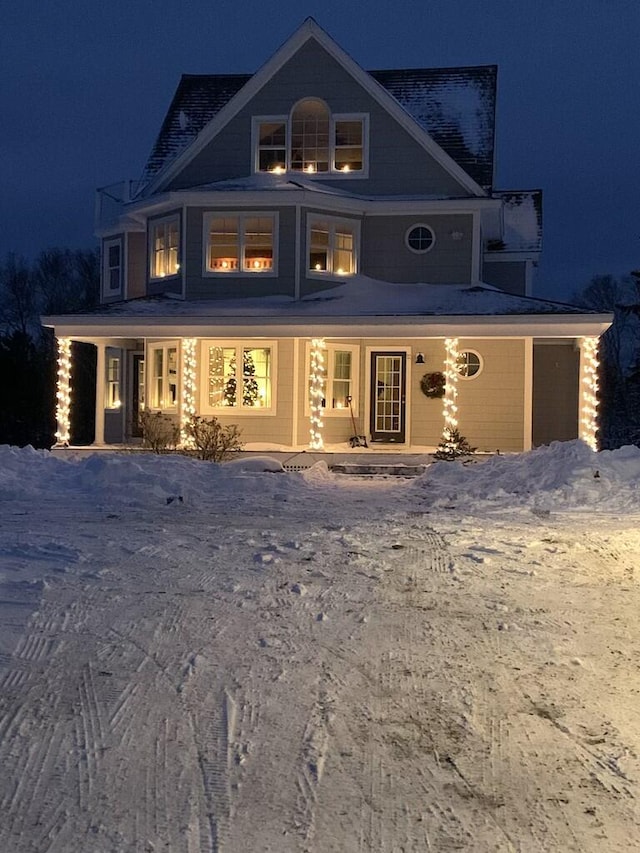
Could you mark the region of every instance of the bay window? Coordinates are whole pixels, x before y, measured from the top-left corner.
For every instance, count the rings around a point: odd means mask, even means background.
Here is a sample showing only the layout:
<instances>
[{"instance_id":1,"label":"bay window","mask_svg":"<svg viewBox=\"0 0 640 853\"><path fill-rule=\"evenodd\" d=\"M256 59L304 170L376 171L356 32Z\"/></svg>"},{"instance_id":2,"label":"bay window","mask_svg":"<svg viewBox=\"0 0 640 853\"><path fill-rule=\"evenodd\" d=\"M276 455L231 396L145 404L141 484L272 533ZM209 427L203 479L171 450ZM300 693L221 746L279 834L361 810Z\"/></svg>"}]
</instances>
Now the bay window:
<instances>
[{"instance_id":1,"label":"bay window","mask_svg":"<svg viewBox=\"0 0 640 853\"><path fill-rule=\"evenodd\" d=\"M205 246L205 271L209 273L224 274L274 274L276 270L276 244L277 218L276 214L252 213L211 213L204 216Z\"/></svg>"},{"instance_id":2,"label":"bay window","mask_svg":"<svg viewBox=\"0 0 640 853\"><path fill-rule=\"evenodd\" d=\"M150 261L151 265L150 274L151 278L162 278L178 274L179 270L179 253L180 225L178 216L173 216L165 219L153 221L150 226Z\"/></svg>"},{"instance_id":3,"label":"bay window","mask_svg":"<svg viewBox=\"0 0 640 853\"><path fill-rule=\"evenodd\" d=\"M247 411L268 410L273 407L272 383L274 344L223 342L204 341L202 350L205 379L203 383L203 407L207 410L218 410L228 408Z\"/></svg>"},{"instance_id":4,"label":"bay window","mask_svg":"<svg viewBox=\"0 0 640 853\"><path fill-rule=\"evenodd\" d=\"M343 276L354 274L357 270L357 223L344 220L310 217L308 228L308 260L307 269L311 274Z\"/></svg>"}]
</instances>

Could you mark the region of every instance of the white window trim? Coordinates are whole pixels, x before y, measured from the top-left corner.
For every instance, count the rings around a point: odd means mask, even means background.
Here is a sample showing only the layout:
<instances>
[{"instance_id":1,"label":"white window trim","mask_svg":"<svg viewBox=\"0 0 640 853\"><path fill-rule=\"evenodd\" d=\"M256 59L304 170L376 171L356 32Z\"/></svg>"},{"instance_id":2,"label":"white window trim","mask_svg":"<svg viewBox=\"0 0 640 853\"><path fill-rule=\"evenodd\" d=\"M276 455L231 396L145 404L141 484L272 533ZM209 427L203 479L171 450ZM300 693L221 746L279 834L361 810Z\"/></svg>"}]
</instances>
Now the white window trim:
<instances>
[{"instance_id":1,"label":"white window trim","mask_svg":"<svg viewBox=\"0 0 640 853\"><path fill-rule=\"evenodd\" d=\"M424 222L416 222L409 226L406 231L404 240L406 248L414 254L419 255L425 255L432 251L436 244L437 240L436 234L434 228L430 225ZM420 250L412 247L409 242L409 235L415 228L423 228L427 229L431 232L433 239L431 245L426 249Z\"/></svg>"},{"instance_id":2,"label":"white window trim","mask_svg":"<svg viewBox=\"0 0 640 853\"><path fill-rule=\"evenodd\" d=\"M182 372L182 353L181 340L167 340L147 342L145 350L145 390L144 397L150 411L159 411L170 414L177 414L179 410L182 386L181 376ZM167 351L172 348L177 348L176 404L172 406L159 407L151 404L153 397L153 389L152 385L154 381L153 368L153 352L161 348L164 352L163 362L168 365ZM164 378L163 396L166 396L168 385L168 372Z\"/></svg>"},{"instance_id":3,"label":"white window trim","mask_svg":"<svg viewBox=\"0 0 640 853\"><path fill-rule=\"evenodd\" d=\"M250 211L243 210L239 211L215 210L217 211L207 211L203 216L203 233L202 244L203 248L202 265L202 277L223 279L240 277L259 278L277 277L279 255L278 251L279 241L279 213L275 211L254 210ZM271 270L245 270L241 268L235 271L226 272L216 271L208 269L209 243L209 232L211 219L226 217L230 218L237 217L239 221L254 217L271 218L273 223L272 241L273 261Z\"/></svg>"},{"instance_id":4,"label":"white window trim","mask_svg":"<svg viewBox=\"0 0 640 853\"><path fill-rule=\"evenodd\" d=\"M123 292L124 276L124 254L123 241L120 237L112 239L106 240L103 243L102 272L102 294L103 298L107 298L117 296L121 296ZM109 249L118 245L120 254L119 275L119 285L118 289L111 289L108 285L110 281Z\"/></svg>"},{"instance_id":5,"label":"white window trim","mask_svg":"<svg viewBox=\"0 0 640 853\"><path fill-rule=\"evenodd\" d=\"M359 273L360 246L360 221L356 219L341 218L330 215L323 215L315 213L307 215L305 263L305 273L307 277L322 280L330 279L338 281L347 280ZM352 273L339 274L331 270L322 271L309 269L309 257L311 245L311 232L314 225L326 221L330 227L330 255L331 259L335 236L335 228L341 226L347 226L352 230L354 239L353 262L354 269Z\"/></svg>"},{"instance_id":6,"label":"white window trim","mask_svg":"<svg viewBox=\"0 0 640 853\"><path fill-rule=\"evenodd\" d=\"M277 403L277 344L276 340L200 339L199 378L198 386L200 407L199 411L201 415L214 415L218 417L234 417L244 416L255 417L276 415ZM270 391L271 405L267 407L253 407L240 405L232 407L214 407L209 405L208 398L208 378L206 374L208 367L208 350L211 346L236 349L236 370L239 370L238 365L242 363L242 359L238 359L239 351L247 348L270 349L271 353L271 386Z\"/></svg>"},{"instance_id":7,"label":"white window trim","mask_svg":"<svg viewBox=\"0 0 640 853\"><path fill-rule=\"evenodd\" d=\"M306 179L313 180L317 179L338 178L345 180L369 178L369 113L330 113L330 144L329 157L330 167L327 172L307 172L291 169L291 116L295 108L300 101L293 105L289 115L264 115L252 117L251 141L253 156L252 170L254 174L269 174L259 170L259 126L263 123L274 123L281 122L285 124L286 130L285 156L286 160L286 174L302 176ZM335 169L335 125L337 121L362 121L363 142L362 146L363 170L346 172Z\"/></svg>"},{"instance_id":8,"label":"white window trim","mask_svg":"<svg viewBox=\"0 0 640 853\"><path fill-rule=\"evenodd\" d=\"M480 352L470 347L463 346L459 346L458 351L459 356L466 352L472 353L478 357L479 361L479 368L477 372L470 376L466 376L458 371L458 380L463 382L472 381L478 378L482 373L484 369L484 359Z\"/></svg>"},{"instance_id":9,"label":"white window trim","mask_svg":"<svg viewBox=\"0 0 640 853\"><path fill-rule=\"evenodd\" d=\"M148 272L150 281L156 281L173 280L177 278L181 275L182 238L183 240L181 216L178 212L167 216L151 219L148 222ZM177 267L176 272L166 275L155 275L153 271L154 269L154 245L155 241L154 236L156 228L161 225L166 227L173 222L177 223L178 229L177 262Z\"/></svg>"},{"instance_id":10,"label":"white window trim","mask_svg":"<svg viewBox=\"0 0 640 853\"><path fill-rule=\"evenodd\" d=\"M333 381L335 351L348 351L352 353L352 365L351 392L353 413L356 418L358 413L360 366L360 346L356 344L343 344L339 342L325 342L325 357L327 369L327 385ZM305 351L305 393L304 416L309 417L311 413L309 389L309 379L311 371L311 342L307 340ZM324 406L322 410L322 417L331 418L336 417L349 419L351 415L349 407L342 409L335 409Z\"/></svg>"}]
</instances>

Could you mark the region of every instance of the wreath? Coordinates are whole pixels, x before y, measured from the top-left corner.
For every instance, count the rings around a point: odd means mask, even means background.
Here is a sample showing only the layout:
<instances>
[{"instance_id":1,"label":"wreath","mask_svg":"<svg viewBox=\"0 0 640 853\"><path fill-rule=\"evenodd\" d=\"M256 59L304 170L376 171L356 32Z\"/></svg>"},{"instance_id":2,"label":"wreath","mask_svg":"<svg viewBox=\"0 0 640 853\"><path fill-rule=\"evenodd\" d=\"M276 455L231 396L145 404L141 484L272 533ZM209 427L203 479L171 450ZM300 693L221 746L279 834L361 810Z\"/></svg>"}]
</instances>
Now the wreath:
<instances>
[{"instance_id":1,"label":"wreath","mask_svg":"<svg viewBox=\"0 0 640 853\"><path fill-rule=\"evenodd\" d=\"M424 375L420 381L420 387L425 396L429 398L441 398L444 396L445 388L445 375L441 372L432 372Z\"/></svg>"}]
</instances>

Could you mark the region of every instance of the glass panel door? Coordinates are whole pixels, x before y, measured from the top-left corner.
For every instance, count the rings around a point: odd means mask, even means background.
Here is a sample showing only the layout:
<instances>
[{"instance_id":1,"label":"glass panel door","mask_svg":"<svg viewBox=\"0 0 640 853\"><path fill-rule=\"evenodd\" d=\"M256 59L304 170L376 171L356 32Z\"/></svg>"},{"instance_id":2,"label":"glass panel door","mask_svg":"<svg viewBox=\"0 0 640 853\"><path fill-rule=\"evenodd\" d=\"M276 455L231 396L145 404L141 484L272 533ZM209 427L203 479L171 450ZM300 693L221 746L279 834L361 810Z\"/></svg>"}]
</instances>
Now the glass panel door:
<instances>
[{"instance_id":1,"label":"glass panel door","mask_svg":"<svg viewBox=\"0 0 640 853\"><path fill-rule=\"evenodd\" d=\"M371 437L374 442L402 443L405 439L405 399L406 377L406 354L395 352L373 352L371 356Z\"/></svg>"}]
</instances>

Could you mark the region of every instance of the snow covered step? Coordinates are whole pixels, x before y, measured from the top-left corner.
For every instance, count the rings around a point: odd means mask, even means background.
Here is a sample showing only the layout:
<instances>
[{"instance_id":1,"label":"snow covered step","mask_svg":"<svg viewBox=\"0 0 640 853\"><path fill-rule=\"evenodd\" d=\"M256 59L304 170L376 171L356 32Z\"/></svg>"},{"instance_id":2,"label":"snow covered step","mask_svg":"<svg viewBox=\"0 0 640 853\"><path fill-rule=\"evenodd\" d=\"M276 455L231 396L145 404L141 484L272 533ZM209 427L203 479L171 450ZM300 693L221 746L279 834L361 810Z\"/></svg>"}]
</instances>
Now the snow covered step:
<instances>
[{"instance_id":1,"label":"snow covered step","mask_svg":"<svg viewBox=\"0 0 640 853\"><path fill-rule=\"evenodd\" d=\"M424 473L428 465L423 464L410 465L400 464L351 463L332 464L329 469L335 473L361 475L374 475L383 476L392 475L406 477L415 477Z\"/></svg>"}]
</instances>

